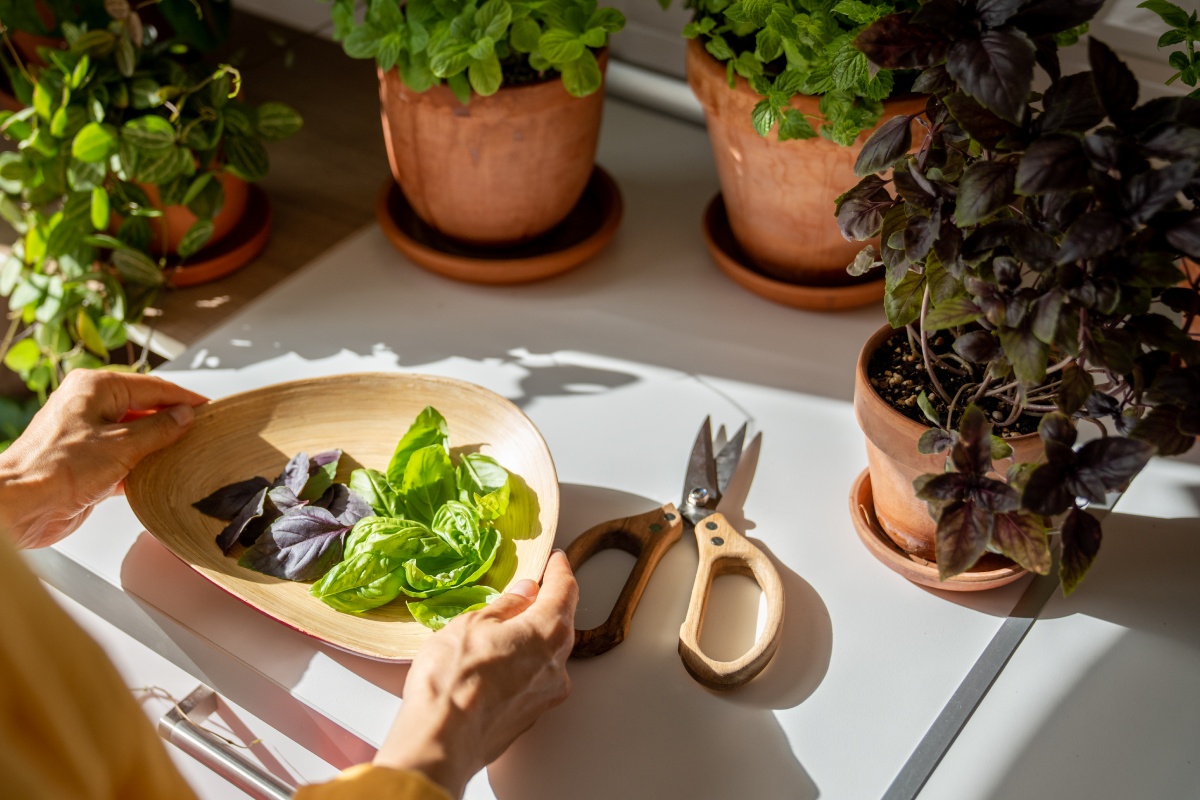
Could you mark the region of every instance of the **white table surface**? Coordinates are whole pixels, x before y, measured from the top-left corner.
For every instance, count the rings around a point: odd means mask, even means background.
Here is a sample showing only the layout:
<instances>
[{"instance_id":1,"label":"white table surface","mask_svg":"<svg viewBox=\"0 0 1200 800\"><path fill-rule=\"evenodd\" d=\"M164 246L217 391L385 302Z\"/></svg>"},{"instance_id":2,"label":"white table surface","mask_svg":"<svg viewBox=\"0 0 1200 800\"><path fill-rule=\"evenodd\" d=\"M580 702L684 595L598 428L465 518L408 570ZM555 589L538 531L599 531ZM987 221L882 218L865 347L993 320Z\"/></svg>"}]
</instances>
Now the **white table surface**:
<instances>
[{"instance_id":1,"label":"white table surface","mask_svg":"<svg viewBox=\"0 0 1200 800\"><path fill-rule=\"evenodd\" d=\"M558 547L597 522L678 499L687 452L705 414L730 427L747 420L765 435L762 456L745 508L752 530L779 565L787 596L783 644L768 670L743 689L718 695L690 680L675 651L696 561L695 544L685 539L664 558L641 603L629 640L606 656L570 664L574 693L468 786L468 798L872 798L881 796L1012 608L1027 582L985 594L959 595L918 588L883 568L858 542L847 511L849 486L866 461L850 402L855 353L883 320L880 308L826 315L779 307L739 289L712 266L699 235L700 214L717 187L704 130L610 100L598 160L618 179L626 202L626 219L613 245L593 262L549 282L506 289L465 285L429 274L404 261L371 226L301 270L162 370L163 375L213 398L296 377L366 370L416 371L469 379L516 401L543 431L563 483ZM399 703L406 670L334 651L245 607L192 572L143 531L123 500L113 500L39 566L47 580L337 767L363 759L382 738ZM705 641L720 653L748 644L758 594L745 579L722 580ZM629 559L618 553L584 567L582 622L598 623L623 579ZM990 797L982 782L946 796Z\"/></svg>"}]
</instances>

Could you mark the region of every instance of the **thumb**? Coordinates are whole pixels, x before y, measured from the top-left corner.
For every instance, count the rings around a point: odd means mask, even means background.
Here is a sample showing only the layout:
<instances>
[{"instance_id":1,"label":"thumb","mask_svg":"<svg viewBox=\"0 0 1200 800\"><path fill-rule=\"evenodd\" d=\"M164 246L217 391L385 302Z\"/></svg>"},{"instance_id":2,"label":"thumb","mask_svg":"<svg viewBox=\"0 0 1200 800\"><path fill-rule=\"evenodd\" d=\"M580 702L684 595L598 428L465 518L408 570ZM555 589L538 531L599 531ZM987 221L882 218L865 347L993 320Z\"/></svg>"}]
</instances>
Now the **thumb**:
<instances>
[{"instance_id":1,"label":"thumb","mask_svg":"<svg viewBox=\"0 0 1200 800\"><path fill-rule=\"evenodd\" d=\"M538 593L538 587L535 582L525 579L513 584L506 592L495 599L484 610L489 616L501 620L510 619L523 612L531 606Z\"/></svg>"},{"instance_id":2,"label":"thumb","mask_svg":"<svg viewBox=\"0 0 1200 800\"><path fill-rule=\"evenodd\" d=\"M190 427L194 419L194 410L187 404L172 406L122 423L125 430L121 445L129 458L131 466L146 456L179 440Z\"/></svg>"}]
</instances>

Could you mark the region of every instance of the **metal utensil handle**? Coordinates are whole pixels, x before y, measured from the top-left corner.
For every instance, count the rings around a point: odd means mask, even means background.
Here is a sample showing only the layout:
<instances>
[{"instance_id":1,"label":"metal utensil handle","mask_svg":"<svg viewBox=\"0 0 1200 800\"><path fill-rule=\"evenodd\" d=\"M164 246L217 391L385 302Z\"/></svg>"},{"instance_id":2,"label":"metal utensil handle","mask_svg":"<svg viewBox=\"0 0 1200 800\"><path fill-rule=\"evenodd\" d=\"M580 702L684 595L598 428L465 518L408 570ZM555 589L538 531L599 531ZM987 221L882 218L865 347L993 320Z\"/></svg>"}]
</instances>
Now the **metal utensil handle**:
<instances>
[{"instance_id":1,"label":"metal utensil handle","mask_svg":"<svg viewBox=\"0 0 1200 800\"><path fill-rule=\"evenodd\" d=\"M158 725L159 735L249 795L262 800L290 800L296 789L275 777L231 747L227 742L199 725L216 709L217 696L209 687L201 685L161 718Z\"/></svg>"},{"instance_id":2,"label":"metal utensil handle","mask_svg":"<svg viewBox=\"0 0 1200 800\"><path fill-rule=\"evenodd\" d=\"M722 514L715 513L700 522L695 529L699 554L699 563L686 618L680 629L679 652L687 671L699 682L710 688L721 690L735 688L752 679L764 669L776 652L781 638L784 607L783 587L777 571L766 555L729 524ZM741 574L754 578L766 598L767 618L763 631L749 651L733 661L719 661L708 657L701 651L699 640L714 579L724 574Z\"/></svg>"},{"instance_id":3,"label":"metal utensil handle","mask_svg":"<svg viewBox=\"0 0 1200 800\"><path fill-rule=\"evenodd\" d=\"M572 658L592 657L606 652L622 642L628 633L634 613L652 574L662 557L682 536L682 519L673 503L637 516L613 520L596 526L583 533L567 547L566 554L574 571L600 550L620 549L638 558L605 623L588 630L576 630Z\"/></svg>"}]
</instances>

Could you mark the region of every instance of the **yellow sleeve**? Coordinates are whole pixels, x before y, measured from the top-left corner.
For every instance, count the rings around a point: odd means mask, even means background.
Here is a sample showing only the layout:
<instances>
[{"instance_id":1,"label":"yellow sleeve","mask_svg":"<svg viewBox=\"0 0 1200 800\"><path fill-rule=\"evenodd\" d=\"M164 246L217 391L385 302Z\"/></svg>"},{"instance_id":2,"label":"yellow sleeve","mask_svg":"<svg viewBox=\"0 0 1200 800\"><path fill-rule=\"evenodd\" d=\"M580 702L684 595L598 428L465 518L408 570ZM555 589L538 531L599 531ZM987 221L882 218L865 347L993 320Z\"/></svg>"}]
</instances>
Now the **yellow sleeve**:
<instances>
[{"instance_id":1,"label":"yellow sleeve","mask_svg":"<svg viewBox=\"0 0 1200 800\"><path fill-rule=\"evenodd\" d=\"M102 649L58 606L19 557L4 532L0 531L0 768L4 795L32 800L67 798L74 800L193 800L194 794L177 771L138 704Z\"/></svg>"},{"instance_id":2,"label":"yellow sleeve","mask_svg":"<svg viewBox=\"0 0 1200 800\"><path fill-rule=\"evenodd\" d=\"M370 765L360 765L346 770L329 783L301 787L294 796L295 800L376 800L453 800L447 792L420 773Z\"/></svg>"}]
</instances>

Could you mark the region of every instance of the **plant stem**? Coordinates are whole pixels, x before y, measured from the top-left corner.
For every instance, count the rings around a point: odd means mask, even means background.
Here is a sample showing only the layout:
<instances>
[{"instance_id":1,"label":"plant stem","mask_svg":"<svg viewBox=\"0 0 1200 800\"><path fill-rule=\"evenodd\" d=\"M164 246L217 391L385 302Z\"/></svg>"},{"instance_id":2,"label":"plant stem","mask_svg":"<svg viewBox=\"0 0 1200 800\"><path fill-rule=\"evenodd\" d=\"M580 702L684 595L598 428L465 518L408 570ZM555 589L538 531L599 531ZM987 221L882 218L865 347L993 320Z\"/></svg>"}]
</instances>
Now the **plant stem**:
<instances>
[{"instance_id":1,"label":"plant stem","mask_svg":"<svg viewBox=\"0 0 1200 800\"><path fill-rule=\"evenodd\" d=\"M926 281L920 315L920 340L923 362L934 389L948 406L952 403L952 399L942 386L935 373L933 360L929 349L925 326L925 321L929 308L931 293Z\"/></svg>"}]
</instances>

